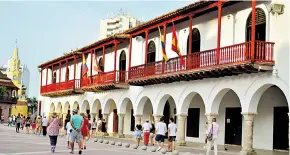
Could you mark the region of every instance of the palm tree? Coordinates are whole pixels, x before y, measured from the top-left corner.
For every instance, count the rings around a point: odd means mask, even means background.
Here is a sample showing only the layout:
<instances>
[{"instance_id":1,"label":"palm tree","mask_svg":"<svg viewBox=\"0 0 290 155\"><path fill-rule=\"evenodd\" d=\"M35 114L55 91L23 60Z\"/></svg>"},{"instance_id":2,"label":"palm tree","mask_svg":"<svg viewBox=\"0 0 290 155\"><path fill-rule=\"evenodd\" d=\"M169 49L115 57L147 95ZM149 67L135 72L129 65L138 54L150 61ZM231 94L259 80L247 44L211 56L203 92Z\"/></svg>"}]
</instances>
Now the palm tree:
<instances>
[{"instance_id":1,"label":"palm tree","mask_svg":"<svg viewBox=\"0 0 290 155\"><path fill-rule=\"evenodd\" d=\"M34 114L38 107L38 99L37 101L36 97L32 97L34 98L27 98L28 106L28 112L32 112L30 113Z\"/></svg>"}]
</instances>

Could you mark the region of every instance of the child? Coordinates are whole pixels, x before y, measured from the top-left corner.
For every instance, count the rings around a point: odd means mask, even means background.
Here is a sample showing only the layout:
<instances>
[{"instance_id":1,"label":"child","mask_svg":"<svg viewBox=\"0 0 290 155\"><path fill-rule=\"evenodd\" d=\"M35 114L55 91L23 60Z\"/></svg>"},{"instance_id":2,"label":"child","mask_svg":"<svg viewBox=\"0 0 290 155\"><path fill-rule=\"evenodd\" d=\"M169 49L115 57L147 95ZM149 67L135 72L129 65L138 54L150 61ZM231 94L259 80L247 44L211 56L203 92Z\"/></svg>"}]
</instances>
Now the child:
<instances>
[{"instance_id":1,"label":"child","mask_svg":"<svg viewBox=\"0 0 290 155\"><path fill-rule=\"evenodd\" d=\"M65 126L67 133L67 148L70 149L70 134L72 131L72 127L70 122L67 122L66 127Z\"/></svg>"}]
</instances>

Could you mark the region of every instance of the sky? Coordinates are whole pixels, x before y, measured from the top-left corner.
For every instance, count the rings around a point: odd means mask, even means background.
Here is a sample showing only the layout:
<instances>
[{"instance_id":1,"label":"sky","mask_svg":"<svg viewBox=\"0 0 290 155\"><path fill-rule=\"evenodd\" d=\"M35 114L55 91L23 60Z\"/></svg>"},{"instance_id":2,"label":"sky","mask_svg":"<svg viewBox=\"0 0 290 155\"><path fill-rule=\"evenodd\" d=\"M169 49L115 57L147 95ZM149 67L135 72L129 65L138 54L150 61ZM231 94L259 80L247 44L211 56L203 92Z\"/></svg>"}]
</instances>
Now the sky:
<instances>
[{"instance_id":1,"label":"sky","mask_svg":"<svg viewBox=\"0 0 290 155\"><path fill-rule=\"evenodd\" d=\"M59 1L43 1L39 2L33 1L20 1L0 2L0 65L7 64L9 59L12 55L16 38L21 64L26 64L30 71L29 97L38 97L39 93L40 76L39 75L37 66L42 63L62 55L66 52L89 44L98 40L99 38L99 25L100 19L106 18L108 14L110 15L118 13L120 9L130 13L134 16L141 19L142 17L146 21L189 4L193 1L143 1L138 0L134 1L73 1L69 2Z\"/></svg>"}]
</instances>

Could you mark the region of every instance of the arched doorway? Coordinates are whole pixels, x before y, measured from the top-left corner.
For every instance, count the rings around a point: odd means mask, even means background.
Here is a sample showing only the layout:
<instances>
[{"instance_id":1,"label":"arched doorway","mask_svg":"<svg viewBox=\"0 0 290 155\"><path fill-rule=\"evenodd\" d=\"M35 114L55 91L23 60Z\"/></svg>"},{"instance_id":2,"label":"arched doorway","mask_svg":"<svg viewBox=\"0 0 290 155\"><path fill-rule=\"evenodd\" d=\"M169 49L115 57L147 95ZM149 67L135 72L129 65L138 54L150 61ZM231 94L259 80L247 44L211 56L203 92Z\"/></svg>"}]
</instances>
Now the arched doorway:
<instances>
[{"instance_id":1,"label":"arched doorway","mask_svg":"<svg viewBox=\"0 0 290 155\"><path fill-rule=\"evenodd\" d=\"M69 68L67 68L66 73L66 79L64 80L69 81Z\"/></svg>"},{"instance_id":2,"label":"arched doorway","mask_svg":"<svg viewBox=\"0 0 290 155\"><path fill-rule=\"evenodd\" d=\"M137 115L142 115L143 117L141 119L141 124L145 123L146 119L149 119L153 124L154 120L153 113L153 108L151 100L146 96L143 96L138 103L137 108L137 110L135 114L134 113L134 117L137 113ZM139 120L138 121L135 117L135 124L137 124Z\"/></svg>"},{"instance_id":3,"label":"arched doorway","mask_svg":"<svg viewBox=\"0 0 290 155\"><path fill-rule=\"evenodd\" d=\"M102 119L103 117L102 112L101 103L99 99L96 99L93 104L91 112L96 114L95 118L98 120L98 119Z\"/></svg>"},{"instance_id":4,"label":"arched doorway","mask_svg":"<svg viewBox=\"0 0 290 155\"><path fill-rule=\"evenodd\" d=\"M253 140L253 148L263 149L284 150L288 150L289 146L288 129L289 131L289 115L288 117L289 110L288 103L284 93L279 87L273 85L264 91L259 100L257 110L257 114L254 119Z\"/></svg>"},{"instance_id":5,"label":"arched doorway","mask_svg":"<svg viewBox=\"0 0 290 155\"><path fill-rule=\"evenodd\" d=\"M56 83L56 80L57 76L56 78L57 75L55 70L53 73L53 79L52 83Z\"/></svg>"},{"instance_id":6,"label":"arched doorway","mask_svg":"<svg viewBox=\"0 0 290 155\"><path fill-rule=\"evenodd\" d=\"M182 111L187 112L186 131L186 139L194 141L197 137L198 138L198 142L203 142L205 137L204 138L204 134L200 134L200 131L204 131L206 129L204 128L206 125L207 119L205 115L204 116L205 110L205 106L202 98L198 93L194 92L190 92L185 98L182 108Z\"/></svg>"},{"instance_id":7,"label":"arched doorway","mask_svg":"<svg viewBox=\"0 0 290 155\"><path fill-rule=\"evenodd\" d=\"M150 41L148 45L147 61L147 63L155 62L156 60L156 46L154 41Z\"/></svg>"},{"instance_id":8,"label":"arched doorway","mask_svg":"<svg viewBox=\"0 0 290 155\"><path fill-rule=\"evenodd\" d=\"M103 58L100 58L98 63L99 67L99 68L103 73L104 71L104 65Z\"/></svg>"},{"instance_id":9,"label":"arched doorway","mask_svg":"<svg viewBox=\"0 0 290 155\"><path fill-rule=\"evenodd\" d=\"M77 109L79 114L80 111L79 104L76 100L73 105L73 109L71 110Z\"/></svg>"},{"instance_id":10,"label":"arched doorway","mask_svg":"<svg viewBox=\"0 0 290 155\"><path fill-rule=\"evenodd\" d=\"M49 114L50 113L54 113L55 111L55 107L54 103L51 103L50 108Z\"/></svg>"},{"instance_id":11,"label":"arched doorway","mask_svg":"<svg viewBox=\"0 0 290 155\"><path fill-rule=\"evenodd\" d=\"M120 55L119 60L119 72L120 70L119 77L119 81L121 82L125 82L126 74L126 54L124 50L123 50Z\"/></svg>"},{"instance_id":12,"label":"arched doorway","mask_svg":"<svg viewBox=\"0 0 290 155\"><path fill-rule=\"evenodd\" d=\"M201 45L200 33L198 29L197 28L193 28L192 31L192 36L191 49L192 47L191 51L187 51L187 52L192 53L200 52L200 43ZM189 37L188 35L187 43L187 47L189 50L189 43L190 45L189 41Z\"/></svg>"},{"instance_id":13,"label":"arched doorway","mask_svg":"<svg viewBox=\"0 0 290 155\"><path fill-rule=\"evenodd\" d=\"M266 15L262 8L256 8L256 12L255 21L256 19L255 28L255 40L262 41L266 41ZM252 23L252 11L247 18L246 27L246 40L247 42L251 40L251 32L252 34L251 27L253 26ZM255 50L254 57L256 59L265 59L262 57L265 57L265 54L258 53L256 52L257 46L255 46ZM264 49L266 49L262 47L260 47L258 48ZM258 45L261 46L263 45Z\"/></svg>"},{"instance_id":14,"label":"arched doorway","mask_svg":"<svg viewBox=\"0 0 290 155\"><path fill-rule=\"evenodd\" d=\"M123 129L124 134L132 134L133 130L134 132L135 127L135 123L134 114L133 105L130 99L129 98L125 98L122 102L121 104L120 111L121 114L125 114L124 118L124 122Z\"/></svg>"},{"instance_id":15,"label":"arched doorway","mask_svg":"<svg viewBox=\"0 0 290 155\"><path fill-rule=\"evenodd\" d=\"M90 113L90 109L89 102L86 100L85 100L82 105L81 113L85 113L83 114L87 115L87 116L90 121L90 116L91 118Z\"/></svg>"},{"instance_id":16,"label":"arched doorway","mask_svg":"<svg viewBox=\"0 0 290 155\"><path fill-rule=\"evenodd\" d=\"M220 102L219 108L218 112L219 116L217 116L218 123L223 124L225 124L224 133L224 144L235 145L241 145L242 143L242 127L243 121L242 123L243 118L241 114L242 110L239 97L237 95L233 90L229 89L224 89L220 91L220 93L216 95L218 96L224 94Z\"/></svg>"},{"instance_id":17,"label":"arched doorway","mask_svg":"<svg viewBox=\"0 0 290 155\"><path fill-rule=\"evenodd\" d=\"M172 96L168 95L164 95L161 99L158 106L157 113L159 113L160 109L163 115L164 121L166 125L167 126L168 126L170 118L173 118L176 124L176 108L174 98L173 100Z\"/></svg>"},{"instance_id":18,"label":"arched doorway","mask_svg":"<svg viewBox=\"0 0 290 155\"><path fill-rule=\"evenodd\" d=\"M118 120L117 107L115 101L113 99L109 99L105 104L104 110L103 114L108 114L108 120L105 121L107 121L108 131L109 133L113 133L114 134L118 133Z\"/></svg>"}]
</instances>

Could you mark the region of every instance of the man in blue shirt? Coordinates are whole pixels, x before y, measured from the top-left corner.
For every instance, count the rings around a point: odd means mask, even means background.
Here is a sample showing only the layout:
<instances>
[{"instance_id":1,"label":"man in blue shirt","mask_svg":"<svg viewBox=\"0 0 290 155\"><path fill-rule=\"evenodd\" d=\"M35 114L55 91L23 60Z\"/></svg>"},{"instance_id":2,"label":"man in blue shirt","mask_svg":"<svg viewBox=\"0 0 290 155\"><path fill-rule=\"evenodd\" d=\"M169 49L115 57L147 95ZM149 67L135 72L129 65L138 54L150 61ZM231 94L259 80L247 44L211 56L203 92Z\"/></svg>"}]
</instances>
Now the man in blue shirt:
<instances>
[{"instance_id":1,"label":"man in blue shirt","mask_svg":"<svg viewBox=\"0 0 290 155\"><path fill-rule=\"evenodd\" d=\"M83 117L78 114L78 110L76 109L74 109L73 112L73 117L72 115L71 120L70 122L72 127L72 131L70 135L71 152L69 153L74 154L74 142L78 143L79 149L79 154L82 154L82 139L81 128L83 121Z\"/></svg>"}]
</instances>

